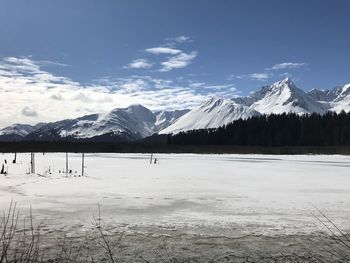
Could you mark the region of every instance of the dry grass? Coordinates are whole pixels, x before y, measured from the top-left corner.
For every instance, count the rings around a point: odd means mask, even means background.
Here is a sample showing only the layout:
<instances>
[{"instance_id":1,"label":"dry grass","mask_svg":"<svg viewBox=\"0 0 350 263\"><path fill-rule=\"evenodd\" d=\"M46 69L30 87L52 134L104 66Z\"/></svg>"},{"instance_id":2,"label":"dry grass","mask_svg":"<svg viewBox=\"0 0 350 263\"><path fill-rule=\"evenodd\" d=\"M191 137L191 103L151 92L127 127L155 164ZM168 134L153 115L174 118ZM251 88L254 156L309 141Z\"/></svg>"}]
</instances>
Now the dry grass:
<instances>
[{"instance_id":1,"label":"dry grass","mask_svg":"<svg viewBox=\"0 0 350 263\"><path fill-rule=\"evenodd\" d=\"M136 252L127 259L123 257L121 252L123 248L124 236L124 232L113 233L105 227L102 219L100 206L98 206L98 211L97 215L92 217L92 231L86 232L85 236L81 236L74 238L64 235L54 235L50 244L46 243L48 237L41 234L42 221L35 226L31 209L27 220L21 218L15 203L11 202L9 207L0 220L0 263L42 263L47 262L80 263L107 262L113 263L120 262L166 263L189 262L300 262L350 262L350 236L339 228L328 216L316 207L313 216L316 218L323 230L326 230L326 235L320 235L318 242L314 239L310 243L314 244L314 249L313 251L305 249L304 253L297 252L293 253L281 251L279 254L272 255L262 254L257 257L254 255L242 255L234 251L211 257L204 261L197 257L187 257L186 254L176 254L172 248L172 243L168 243L170 237L160 236L158 246L152 246L152 244L148 244L147 249L151 250L146 255ZM323 256L326 252L326 258L319 254L315 256L315 251L322 251ZM129 258L133 258L132 262Z\"/></svg>"},{"instance_id":2,"label":"dry grass","mask_svg":"<svg viewBox=\"0 0 350 263\"><path fill-rule=\"evenodd\" d=\"M19 213L15 203L11 202L8 210L4 213L0 222L0 263L28 263L51 262L109 262L113 263L117 262L113 253L115 246L115 242L113 242L113 248L101 223L100 206L99 209L99 216L94 218L94 229L98 235L87 235L83 238L79 238L79 240L69 239L65 235L61 238L56 238L55 250L51 249L49 254L41 239L41 230L42 222L35 227L33 223L33 216L30 208L29 223L24 219L20 225ZM94 248L94 254L98 255L98 258L89 252ZM100 248L101 252L96 252L96 248ZM55 253L51 254L53 250Z\"/></svg>"},{"instance_id":3,"label":"dry grass","mask_svg":"<svg viewBox=\"0 0 350 263\"><path fill-rule=\"evenodd\" d=\"M328 217L325 213L321 211L318 207L314 206L315 212L311 215L320 223L322 230L326 230L326 234L328 238L322 238L322 242L318 243L319 248L327 252L330 256L334 262L350 262L350 235L342 230L335 224L333 220Z\"/></svg>"}]
</instances>

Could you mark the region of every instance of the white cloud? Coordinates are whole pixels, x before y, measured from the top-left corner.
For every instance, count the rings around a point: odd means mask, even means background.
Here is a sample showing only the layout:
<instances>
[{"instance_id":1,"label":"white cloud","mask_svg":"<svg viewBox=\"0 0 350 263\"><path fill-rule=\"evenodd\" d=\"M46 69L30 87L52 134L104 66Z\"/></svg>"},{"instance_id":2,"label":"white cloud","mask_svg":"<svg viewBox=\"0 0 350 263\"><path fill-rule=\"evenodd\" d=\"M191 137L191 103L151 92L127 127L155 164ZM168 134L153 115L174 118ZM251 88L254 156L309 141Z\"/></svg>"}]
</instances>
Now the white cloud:
<instances>
[{"instance_id":1,"label":"white cloud","mask_svg":"<svg viewBox=\"0 0 350 263\"><path fill-rule=\"evenodd\" d=\"M122 90L123 93L128 93L128 94L144 90L147 86L148 84L145 80L141 79L126 79L128 80L124 80L122 84L121 82L118 86L118 88Z\"/></svg>"},{"instance_id":2,"label":"white cloud","mask_svg":"<svg viewBox=\"0 0 350 263\"><path fill-rule=\"evenodd\" d=\"M115 108L126 107L135 103L139 103L153 110L167 109L190 108L197 105L213 95L228 93L230 97L234 95L232 87L222 88L214 87L206 89L196 89L190 86L190 82L185 80L180 82L169 79L155 78L148 76L133 76L118 79L108 78L90 85L83 85L66 77L56 75L42 69L42 64L30 58L0 58L0 128L15 123L27 123L34 124L40 122L47 122L56 121L67 118L75 118L86 114L107 112ZM184 66L180 62L177 66ZM203 86L207 86L204 82Z\"/></svg>"},{"instance_id":3,"label":"white cloud","mask_svg":"<svg viewBox=\"0 0 350 263\"><path fill-rule=\"evenodd\" d=\"M190 82L190 87L196 88L200 88L204 86L205 86L206 83L202 82Z\"/></svg>"},{"instance_id":4,"label":"white cloud","mask_svg":"<svg viewBox=\"0 0 350 263\"><path fill-rule=\"evenodd\" d=\"M140 69L151 68L153 64L154 63L150 63L147 59L137 59L133 61L125 67L123 68L127 68Z\"/></svg>"},{"instance_id":5,"label":"white cloud","mask_svg":"<svg viewBox=\"0 0 350 263\"><path fill-rule=\"evenodd\" d=\"M243 75L232 75L231 74L230 79L236 78L237 79L247 79L251 80L264 81L270 78L270 74L264 72L262 73L255 73Z\"/></svg>"},{"instance_id":6,"label":"white cloud","mask_svg":"<svg viewBox=\"0 0 350 263\"><path fill-rule=\"evenodd\" d=\"M270 68L273 70L277 70L288 69L295 69L300 68L308 65L306 64L308 63L299 63L287 62L283 62L285 63L276 64Z\"/></svg>"},{"instance_id":7,"label":"white cloud","mask_svg":"<svg viewBox=\"0 0 350 263\"><path fill-rule=\"evenodd\" d=\"M156 47L152 48L149 48L145 50L146 52L157 55L164 54L171 55L175 55L181 53L182 51L178 49L169 47Z\"/></svg>"},{"instance_id":8,"label":"white cloud","mask_svg":"<svg viewBox=\"0 0 350 263\"><path fill-rule=\"evenodd\" d=\"M70 65L62 63L53 61L45 60L40 60L42 61L37 61L37 64L45 66L54 66L67 67Z\"/></svg>"},{"instance_id":9,"label":"white cloud","mask_svg":"<svg viewBox=\"0 0 350 263\"><path fill-rule=\"evenodd\" d=\"M160 63L161 67L158 71L165 72L175 69L187 67L197 55L197 51L187 52L177 48L178 44L188 42L192 42L191 38L187 36L181 35L181 36L170 38L164 39L168 42L165 44L157 47L149 48L145 49L144 51L154 55L163 55L167 56L167 60ZM154 65L147 62L149 61L140 60L136 60L128 65L126 68L146 68Z\"/></svg>"},{"instance_id":10,"label":"white cloud","mask_svg":"<svg viewBox=\"0 0 350 263\"><path fill-rule=\"evenodd\" d=\"M192 42L192 39L191 38L187 36L182 35L180 36L171 38L167 38L166 40L171 42L184 43L188 42Z\"/></svg>"},{"instance_id":11,"label":"white cloud","mask_svg":"<svg viewBox=\"0 0 350 263\"><path fill-rule=\"evenodd\" d=\"M214 90L226 92L228 91L232 91L236 90L236 89L233 84L223 84L221 85L206 85L202 87L205 89Z\"/></svg>"},{"instance_id":12,"label":"white cloud","mask_svg":"<svg viewBox=\"0 0 350 263\"><path fill-rule=\"evenodd\" d=\"M254 74L249 74L248 77L250 79L256 80L263 81L269 78L269 74L265 73L252 73Z\"/></svg>"},{"instance_id":13,"label":"white cloud","mask_svg":"<svg viewBox=\"0 0 350 263\"><path fill-rule=\"evenodd\" d=\"M162 68L159 70L163 72L169 71L173 69L177 69L187 67L197 55L197 53L198 52L194 51L190 53L180 53L180 54L169 58L167 61L161 62Z\"/></svg>"}]
</instances>

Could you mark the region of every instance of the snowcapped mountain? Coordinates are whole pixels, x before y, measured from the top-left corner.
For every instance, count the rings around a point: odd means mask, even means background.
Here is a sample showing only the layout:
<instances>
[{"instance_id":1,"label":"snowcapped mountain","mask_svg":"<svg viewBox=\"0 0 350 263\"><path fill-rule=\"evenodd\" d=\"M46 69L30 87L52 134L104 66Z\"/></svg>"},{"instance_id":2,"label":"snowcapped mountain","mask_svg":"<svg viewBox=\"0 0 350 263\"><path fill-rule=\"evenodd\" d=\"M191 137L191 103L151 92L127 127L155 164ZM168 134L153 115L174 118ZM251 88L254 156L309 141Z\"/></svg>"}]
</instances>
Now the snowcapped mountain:
<instances>
[{"instance_id":1,"label":"snowcapped mountain","mask_svg":"<svg viewBox=\"0 0 350 263\"><path fill-rule=\"evenodd\" d=\"M131 107L115 109L106 114L93 114L74 119L63 120L58 122L50 123L44 126L28 135L28 138L33 138L39 140L58 139L65 138L67 134L70 139L85 139L102 137L109 137L116 140L135 140L154 134L153 130L156 119L153 113L148 109L140 105L131 105Z\"/></svg>"},{"instance_id":2,"label":"snowcapped mountain","mask_svg":"<svg viewBox=\"0 0 350 263\"><path fill-rule=\"evenodd\" d=\"M178 133L178 132L196 129L215 128L231 122L238 119L245 119L254 116L260 115L257 111L241 104L237 104L233 101L221 98L214 97L184 115L178 119L175 123L164 129L160 132L161 134L174 133Z\"/></svg>"},{"instance_id":3,"label":"snowcapped mountain","mask_svg":"<svg viewBox=\"0 0 350 263\"><path fill-rule=\"evenodd\" d=\"M46 124L39 129L33 131L26 136L26 139L45 140L58 140L66 137L70 140L86 140L109 141L131 141L141 139L151 135L163 128L167 123L171 124L173 122L179 117L187 111L171 111L154 113L142 105L132 105L126 108L117 108L106 114L93 114L74 119L69 119Z\"/></svg>"},{"instance_id":4,"label":"snowcapped mountain","mask_svg":"<svg viewBox=\"0 0 350 263\"><path fill-rule=\"evenodd\" d=\"M341 110L350 111L350 84L339 87L329 91L312 90L307 93L300 89L288 78L266 86L246 97L239 97L229 100L213 98L181 117L173 124L161 131L160 134L173 133L194 129L215 128L223 125L238 119L244 119L261 114L273 114L292 113L301 114L318 113L322 114L328 111L335 111L340 112Z\"/></svg>"},{"instance_id":5,"label":"snowcapped mountain","mask_svg":"<svg viewBox=\"0 0 350 263\"><path fill-rule=\"evenodd\" d=\"M186 109L185 110L181 110L165 111L159 111L155 112L156 116L156 124L155 122L156 127L157 127L155 131L157 132L162 130L174 123L176 120L182 116L190 111L191 110Z\"/></svg>"},{"instance_id":6,"label":"snowcapped mountain","mask_svg":"<svg viewBox=\"0 0 350 263\"><path fill-rule=\"evenodd\" d=\"M330 90L319 90L315 89L305 92L298 87L288 78L266 86L246 97L238 97L231 100L217 97L213 97L193 110L158 111L154 112L141 105L132 105L126 108L118 108L104 114L93 114L74 119L68 119L56 122L34 125L15 124L0 130L0 141L29 140L60 140L68 136L69 140L119 141L135 141L158 133L162 134L173 133L194 129L216 128L238 119L245 119L262 114L279 114L291 112L299 114L305 114L314 112L323 114L328 111L350 111L350 83Z\"/></svg>"},{"instance_id":7,"label":"snowcapped mountain","mask_svg":"<svg viewBox=\"0 0 350 263\"><path fill-rule=\"evenodd\" d=\"M328 110L331 111L340 112L343 110L349 113L350 109L350 84L345 84L345 85L337 87L333 89L329 90L321 90L313 89L308 92L309 96L323 104L328 106Z\"/></svg>"},{"instance_id":8,"label":"snowcapped mountain","mask_svg":"<svg viewBox=\"0 0 350 263\"><path fill-rule=\"evenodd\" d=\"M307 93L310 97L316 101L323 102L330 102L336 99L338 95L338 91L334 89L335 90L323 90L313 89L307 92Z\"/></svg>"},{"instance_id":9,"label":"snowcapped mountain","mask_svg":"<svg viewBox=\"0 0 350 263\"><path fill-rule=\"evenodd\" d=\"M296 86L290 79L286 78L269 86L265 86L260 90L255 92L247 97L233 99L234 101L242 103L247 106L263 114L280 114L284 113L293 112L299 114L311 113L312 112L322 113L326 112L327 108L321 103L315 100L310 96L302 90L296 87Z\"/></svg>"},{"instance_id":10,"label":"snowcapped mountain","mask_svg":"<svg viewBox=\"0 0 350 263\"><path fill-rule=\"evenodd\" d=\"M338 87L333 90L336 94L337 96L334 100L334 102L339 102L344 100L344 99L348 100L350 93L350 84L346 84L346 85L339 87Z\"/></svg>"},{"instance_id":11,"label":"snowcapped mountain","mask_svg":"<svg viewBox=\"0 0 350 263\"><path fill-rule=\"evenodd\" d=\"M332 104L332 106L331 110L339 113L340 112L344 110L344 111L349 112L350 110L350 84L347 84L342 87L338 88L339 92L338 96L337 97Z\"/></svg>"},{"instance_id":12,"label":"snowcapped mountain","mask_svg":"<svg viewBox=\"0 0 350 263\"><path fill-rule=\"evenodd\" d=\"M20 140L32 132L36 129L44 125L43 123L39 123L39 124L32 126L33 125L23 124L14 124L4 128L0 130L0 141L15 141Z\"/></svg>"}]
</instances>

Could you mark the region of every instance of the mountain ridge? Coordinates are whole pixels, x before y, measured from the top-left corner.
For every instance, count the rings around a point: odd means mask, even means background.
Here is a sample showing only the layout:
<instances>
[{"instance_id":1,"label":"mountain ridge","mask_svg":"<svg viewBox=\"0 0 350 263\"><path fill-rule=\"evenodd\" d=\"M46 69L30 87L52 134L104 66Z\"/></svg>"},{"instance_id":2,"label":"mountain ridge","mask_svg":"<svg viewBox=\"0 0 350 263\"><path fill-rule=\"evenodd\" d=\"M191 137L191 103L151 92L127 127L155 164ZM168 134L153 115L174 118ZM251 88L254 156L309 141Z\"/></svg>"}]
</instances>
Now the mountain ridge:
<instances>
[{"instance_id":1,"label":"mountain ridge","mask_svg":"<svg viewBox=\"0 0 350 263\"><path fill-rule=\"evenodd\" d=\"M240 105L245 107L245 113L242 117L238 115L230 117L232 121L239 118L244 119L255 116L259 114L275 114L290 113L303 114L318 113L323 114L329 111L342 111L340 110L350 111L350 84L349 84L333 89L334 96L333 101L318 101L313 98L318 95L321 96L323 92L306 92L300 89L288 77L271 85L267 85L245 97L231 98L231 104L236 106ZM159 133L176 133L189 130L198 129L213 128L218 127L218 125L205 123L207 124L200 125L201 122L193 123L191 127L189 124L188 118L207 104L211 102L212 98L198 107L194 109L180 118L173 124ZM219 126L227 124L228 123L223 120ZM197 117L200 121L208 116ZM219 120L222 117L218 116Z\"/></svg>"},{"instance_id":2,"label":"mountain ridge","mask_svg":"<svg viewBox=\"0 0 350 263\"><path fill-rule=\"evenodd\" d=\"M247 96L228 99L215 96L210 98L192 110L185 109L168 111L166 110L153 112L149 109L139 104L134 104L124 108L117 108L107 113L99 113L87 115L74 119L67 119L55 122L34 125L20 124L14 124L0 130L0 140L61 140L65 138L72 140L95 140L118 141L135 141L152 135L156 133L162 134L173 133L194 129L216 128L238 119L245 119L263 114L279 114L291 112L299 114L309 114L314 112L323 114L329 111L350 111L350 83L327 90L321 90L313 89L307 92L300 89L290 79L286 78L271 85L267 85Z\"/></svg>"},{"instance_id":3,"label":"mountain ridge","mask_svg":"<svg viewBox=\"0 0 350 263\"><path fill-rule=\"evenodd\" d=\"M140 104L134 104L124 108L117 108L107 113L86 115L75 119L67 119L55 122L48 123L33 131L23 136L23 140L61 140L66 138L68 140L94 140L94 139L106 141L135 141L151 135L160 129L157 125L162 125L162 123L157 124L157 118L159 114L163 114L163 122L165 121L170 125L181 116L187 112L186 110L180 111L164 111L155 113Z\"/></svg>"}]
</instances>

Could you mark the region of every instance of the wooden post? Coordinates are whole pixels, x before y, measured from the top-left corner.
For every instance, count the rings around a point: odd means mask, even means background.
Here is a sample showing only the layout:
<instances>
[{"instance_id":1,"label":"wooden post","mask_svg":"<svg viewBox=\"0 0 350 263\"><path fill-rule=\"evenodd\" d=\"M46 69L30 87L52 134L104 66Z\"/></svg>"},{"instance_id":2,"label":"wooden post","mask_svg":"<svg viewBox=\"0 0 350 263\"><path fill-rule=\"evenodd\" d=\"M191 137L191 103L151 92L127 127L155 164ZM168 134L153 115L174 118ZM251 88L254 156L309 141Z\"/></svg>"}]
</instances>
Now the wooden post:
<instances>
[{"instance_id":1,"label":"wooden post","mask_svg":"<svg viewBox=\"0 0 350 263\"><path fill-rule=\"evenodd\" d=\"M66 177L68 177L68 172L69 168L68 161L68 151L67 150L69 149L66 149ZM68 147L68 140L67 129L66 132L66 147Z\"/></svg>"},{"instance_id":2,"label":"wooden post","mask_svg":"<svg viewBox=\"0 0 350 263\"><path fill-rule=\"evenodd\" d=\"M68 163L68 152L66 152L66 176L68 176L68 168L69 170Z\"/></svg>"},{"instance_id":3,"label":"wooden post","mask_svg":"<svg viewBox=\"0 0 350 263\"><path fill-rule=\"evenodd\" d=\"M84 164L85 166L84 161L84 151L82 154L82 175L80 176L84 176L84 167L85 169Z\"/></svg>"},{"instance_id":4,"label":"wooden post","mask_svg":"<svg viewBox=\"0 0 350 263\"><path fill-rule=\"evenodd\" d=\"M31 171L30 171L33 175L35 172L35 156L34 152L31 152L31 163L30 161L31 165Z\"/></svg>"}]
</instances>

